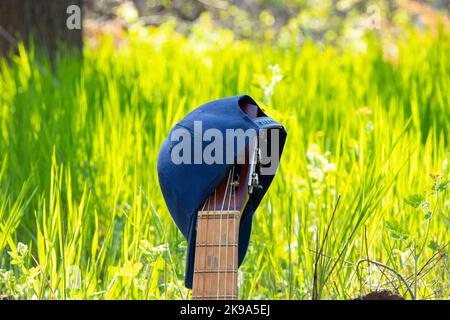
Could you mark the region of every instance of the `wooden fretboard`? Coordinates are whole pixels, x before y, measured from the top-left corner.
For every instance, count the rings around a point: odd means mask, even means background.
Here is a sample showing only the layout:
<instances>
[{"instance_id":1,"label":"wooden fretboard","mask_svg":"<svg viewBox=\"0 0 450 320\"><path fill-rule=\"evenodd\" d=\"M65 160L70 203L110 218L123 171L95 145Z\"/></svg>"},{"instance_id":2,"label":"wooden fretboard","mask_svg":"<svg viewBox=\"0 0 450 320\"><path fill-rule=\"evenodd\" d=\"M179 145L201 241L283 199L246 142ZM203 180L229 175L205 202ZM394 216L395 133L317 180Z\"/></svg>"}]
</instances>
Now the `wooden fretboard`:
<instances>
[{"instance_id":1,"label":"wooden fretboard","mask_svg":"<svg viewBox=\"0 0 450 320\"><path fill-rule=\"evenodd\" d=\"M240 218L240 211L198 211L197 234L195 254L193 286L192 298L206 300L228 300L237 299L238 291L238 234Z\"/></svg>"}]
</instances>

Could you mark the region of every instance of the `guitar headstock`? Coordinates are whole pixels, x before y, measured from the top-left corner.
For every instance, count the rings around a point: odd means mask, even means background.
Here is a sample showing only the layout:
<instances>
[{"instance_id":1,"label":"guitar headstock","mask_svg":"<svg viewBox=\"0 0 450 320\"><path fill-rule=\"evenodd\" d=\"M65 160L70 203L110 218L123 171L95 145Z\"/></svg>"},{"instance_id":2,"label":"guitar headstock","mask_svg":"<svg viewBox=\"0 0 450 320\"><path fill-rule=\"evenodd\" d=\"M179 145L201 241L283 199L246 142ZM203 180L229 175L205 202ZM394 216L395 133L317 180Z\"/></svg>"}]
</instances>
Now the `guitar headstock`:
<instances>
[{"instance_id":1,"label":"guitar headstock","mask_svg":"<svg viewBox=\"0 0 450 320\"><path fill-rule=\"evenodd\" d=\"M250 141L243 152L244 163L240 164L234 164L210 196L206 200L201 210L204 211L237 211L242 212L246 205L250 194L258 191L261 187L259 184L258 177L260 154L256 137ZM257 106L243 102L240 106L242 110L251 118L256 118L259 110Z\"/></svg>"}]
</instances>

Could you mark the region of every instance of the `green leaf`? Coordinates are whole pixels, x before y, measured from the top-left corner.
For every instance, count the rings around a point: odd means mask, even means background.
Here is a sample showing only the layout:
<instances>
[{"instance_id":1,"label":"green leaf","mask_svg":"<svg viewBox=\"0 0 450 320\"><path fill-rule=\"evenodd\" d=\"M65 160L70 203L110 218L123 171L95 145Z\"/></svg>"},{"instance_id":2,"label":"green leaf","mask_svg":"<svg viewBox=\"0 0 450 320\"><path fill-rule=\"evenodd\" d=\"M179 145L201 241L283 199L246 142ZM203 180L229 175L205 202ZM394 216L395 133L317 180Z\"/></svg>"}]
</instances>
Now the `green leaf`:
<instances>
[{"instance_id":1,"label":"green leaf","mask_svg":"<svg viewBox=\"0 0 450 320\"><path fill-rule=\"evenodd\" d=\"M386 227L388 230L396 232L399 228L399 223L396 221L386 221Z\"/></svg>"},{"instance_id":2,"label":"green leaf","mask_svg":"<svg viewBox=\"0 0 450 320\"><path fill-rule=\"evenodd\" d=\"M438 188L437 188L439 192L442 192L446 190L450 184L450 180L448 180L448 181L440 183L438 186Z\"/></svg>"},{"instance_id":3,"label":"green leaf","mask_svg":"<svg viewBox=\"0 0 450 320\"><path fill-rule=\"evenodd\" d=\"M446 224L447 229L450 229L450 218L445 218L444 221L445 226Z\"/></svg>"},{"instance_id":4,"label":"green leaf","mask_svg":"<svg viewBox=\"0 0 450 320\"><path fill-rule=\"evenodd\" d=\"M390 236L391 238L395 240L400 240L401 238L401 237L398 233L392 232L391 231Z\"/></svg>"},{"instance_id":5,"label":"green leaf","mask_svg":"<svg viewBox=\"0 0 450 320\"><path fill-rule=\"evenodd\" d=\"M391 221L386 221L386 225L385 226L390 232L389 234L392 239L397 240L404 240L404 241L408 240L409 236L408 233L403 230L402 229L398 221L393 220Z\"/></svg>"},{"instance_id":6,"label":"green leaf","mask_svg":"<svg viewBox=\"0 0 450 320\"><path fill-rule=\"evenodd\" d=\"M425 199L423 195L417 194L413 194L415 195L411 195L405 198L404 199L404 200L406 203L407 204L413 207L413 208L417 208Z\"/></svg>"},{"instance_id":7,"label":"green leaf","mask_svg":"<svg viewBox=\"0 0 450 320\"><path fill-rule=\"evenodd\" d=\"M407 233L403 232L392 232L391 231L390 236L393 240L401 240L405 241L408 240L409 236Z\"/></svg>"},{"instance_id":8,"label":"green leaf","mask_svg":"<svg viewBox=\"0 0 450 320\"><path fill-rule=\"evenodd\" d=\"M425 214L425 216L424 216L426 220L430 220L432 217L432 212L431 211L427 211Z\"/></svg>"},{"instance_id":9,"label":"green leaf","mask_svg":"<svg viewBox=\"0 0 450 320\"><path fill-rule=\"evenodd\" d=\"M439 246L438 245L435 241L430 241L428 245L428 249L429 248L434 251L436 251L437 250Z\"/></svg>"},{"instance_id":10,"label":"green leaf","mask_svg":"<svg viewBox=\"0 0 450 320\"><path fill-rule=\"evenodd\" d=\"M10 265L20 265L24 262L23 261L22 259L12 259L10 263L12 264Z\"/></svg>"}]
</instances>

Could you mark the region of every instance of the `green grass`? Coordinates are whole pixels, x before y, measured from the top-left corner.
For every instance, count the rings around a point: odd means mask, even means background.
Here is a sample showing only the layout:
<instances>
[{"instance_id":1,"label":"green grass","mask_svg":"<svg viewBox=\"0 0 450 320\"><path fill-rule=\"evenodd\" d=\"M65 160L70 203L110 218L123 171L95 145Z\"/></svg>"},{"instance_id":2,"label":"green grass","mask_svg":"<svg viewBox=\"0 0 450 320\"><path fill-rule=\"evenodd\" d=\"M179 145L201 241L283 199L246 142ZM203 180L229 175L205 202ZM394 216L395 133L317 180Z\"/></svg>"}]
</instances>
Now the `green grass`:
<instances>
[{"instance_id":1,"label":"green grass","mask_svg":"<svg viewBox=\"0 0 450 320\"><path fill-rule=\"evenodd\" d=\"M119 49L106 39L96 48L86 48L83 63L62 53L54 62L55 72L46 60L22 48L9 64L2 60L0 66L0 293L18 298L59 299L177 299L189 297L183 285L186 243L171 219L159 189L156 172L156 158L161 143L174 123L198 105L217 98L247 93L265 106L267 113L285 125L289 133L279 171L270 190L255 216L250 247L239 274L240 299L346 299L375 288L398 285L400 292L410 298L406 286L398 281L388 284L395 276L385 269L363 263L356 265L361 259L372 259L400 272L417 298L450 299L450 271L447 244L450 240L450 197L446 182L449 178L450 142L450 35L443 33L436 36L412 33L398 43L398 59L385 59L380 39L369 38L367 52L358 53L338 48L321 49L310 43L294 49L273 48L259 44L229 40L226 33L186 39L162 28L143 41L132 36ZM279 65L283 79L275 85L273 96L265 90L272 75L268 65Z\"/></svg>"}]
</instances>

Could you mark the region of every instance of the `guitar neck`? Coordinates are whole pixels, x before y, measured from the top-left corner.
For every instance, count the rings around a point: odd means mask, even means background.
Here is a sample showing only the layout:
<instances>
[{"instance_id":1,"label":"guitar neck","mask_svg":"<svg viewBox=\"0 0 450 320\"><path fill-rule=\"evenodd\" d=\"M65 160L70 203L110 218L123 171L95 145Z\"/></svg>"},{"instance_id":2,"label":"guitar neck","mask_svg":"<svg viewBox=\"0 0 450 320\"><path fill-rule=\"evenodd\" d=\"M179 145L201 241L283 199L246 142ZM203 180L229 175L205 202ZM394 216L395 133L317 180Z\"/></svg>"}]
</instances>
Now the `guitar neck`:
<instances>
[{"instance_id":1,"label":"guitar neck","mask_svg":"<svg viewBox=\"0 0 450 320\"><path fill-rule=\"evenodd\" d=\"M247 147L242 154L247 161L241 165L234 165L228 173L205 202L197 217L197 232L194 265L194 272L192 294L192 299L213 300L231 300L237 299L238 293L238 241L240 217L249 197L249 183L253 172L250 167L250 160L255 158L256 144L253 148ZM255 118L258 114L258 106L245 103L239 107L250 117Z\"/></svg>"},{"instance_id":2,"label":"guitar neck","mask_svg":"<svg viewBox=\"0 0 450 320\"><path fill-rule=\"evenodd\" d=\"M194 267L193 290L192 294L193 299L212 300L228 300L237 299L238 291L238 234L240 218L240 211L198 211L197 232Z\"/></svg>"}]
</instances>

